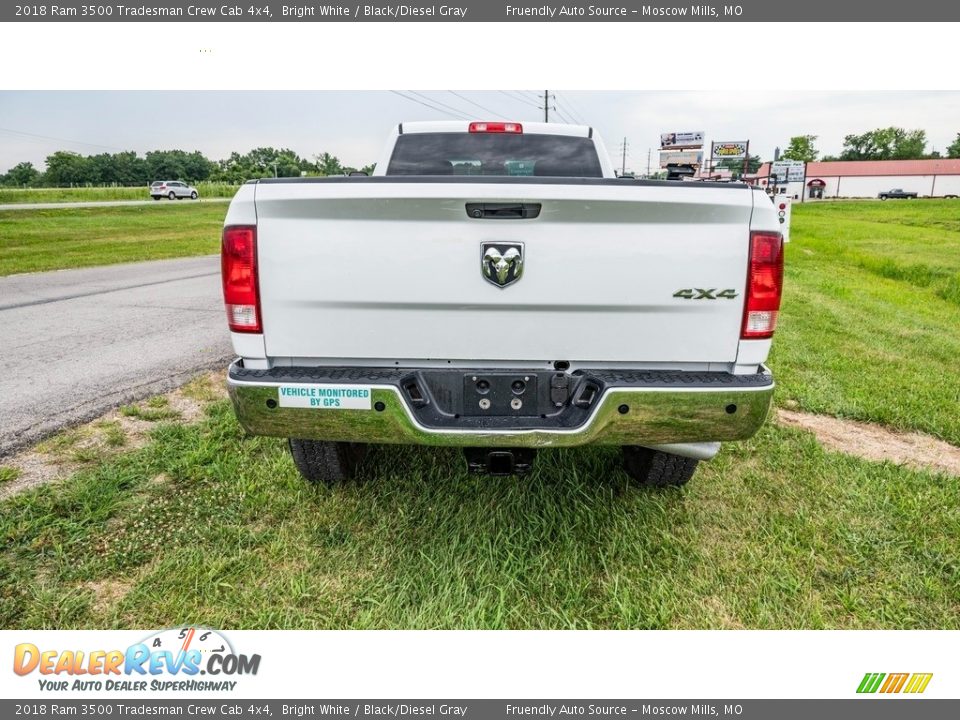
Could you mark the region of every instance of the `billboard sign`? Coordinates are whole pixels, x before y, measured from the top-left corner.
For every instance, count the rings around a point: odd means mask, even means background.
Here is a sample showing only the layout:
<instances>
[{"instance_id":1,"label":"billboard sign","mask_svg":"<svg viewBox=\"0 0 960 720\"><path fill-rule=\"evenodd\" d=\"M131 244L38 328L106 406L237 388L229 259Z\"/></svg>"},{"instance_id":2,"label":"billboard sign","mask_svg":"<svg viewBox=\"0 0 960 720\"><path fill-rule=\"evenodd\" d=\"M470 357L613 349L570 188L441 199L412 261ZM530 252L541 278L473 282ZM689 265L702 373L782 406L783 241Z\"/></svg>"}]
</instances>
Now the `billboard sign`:
<instances>
[{"instance_id":1,"label":"billboard sign","mask_svg":"<svg viewBox=\"0 0 960 720\"><path fill-rule=\"evenodd\" d=\"M664 169L669 165L683 165L701 167L703 160L703 152L696 150L688 150L684 151L660 151L660 168Z\"/></svg>"},{"instance_id":2,"label":"billboard sign","mask_svg":"<svg viewBox=\"0 0 960 720\"><path fill-rule=\"evenodd\" d=\"M771 168L771 181L775 175L777 183L796 182L803 182L805 175L805 162L796 160L780 160L772 163Z\"/></svg>"},{"instance_id":3,"label":"billboard sign","mask_svg":"<svg viewBox=\"0 0 960 720\"><path fill-rule=\"evenodd\" d=\"M704 131L695 131L693 132L679 132L665 133L661 134L661 149L684 148L699 148L703 146Z\"/></svg>"},{"instance_id":4,"label":"billboard sign","mask_svg":"<svg viewBox=\"0 0 960 720\"><path fill-rule=\"evenodd\" d=\"M729 141L727 142L714 142L712 145L713 160L740 159L744 159L747 154L748 141Z\"/></svg>"}]
</instances>

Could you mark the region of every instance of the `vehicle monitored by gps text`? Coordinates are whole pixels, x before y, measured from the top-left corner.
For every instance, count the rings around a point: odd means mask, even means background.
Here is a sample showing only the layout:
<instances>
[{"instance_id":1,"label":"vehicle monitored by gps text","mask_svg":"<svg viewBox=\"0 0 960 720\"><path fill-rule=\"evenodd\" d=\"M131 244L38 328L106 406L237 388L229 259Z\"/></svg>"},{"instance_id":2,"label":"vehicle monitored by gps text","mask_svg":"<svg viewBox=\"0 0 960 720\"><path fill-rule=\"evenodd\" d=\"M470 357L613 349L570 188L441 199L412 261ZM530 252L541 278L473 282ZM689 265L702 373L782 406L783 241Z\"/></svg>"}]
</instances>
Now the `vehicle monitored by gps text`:
<instances>
[{"instance_id":1,"label":"vehicle monitored by gps text","mask_svg":"<svg viewBox=\"0 0 960 720\"><path fill-rule=\"evenodd\" d=\"M405 123L394 129L372 177L270 179L248 182L229 206L222 238L222 277L227 316L236 355L227 375L230 394L241 425L252 434L287 437L297 469L310 481L336 484L352 476L368 444L415 444L462 447L469 470L497 475L529 471L539 448L602 444L622 447L625 470L638 484L654 486L681 485L726 442L750 438L766 420L775 386L766 362L777 319L783 278L783 243L776 210L765 194L744 184L617 179L600 138L589 127L557 124L464 121Z\"/></svg>"},{"instance_id":2,"label":"vehicle monitored by gps text","mask_svg":"<svg viewBox=\"0 0 960 720\"><path fill-rule=\"evenodd\" d=\"M196 188L180 181L154 181L150 187L150 195L155 200L159 200L165 197L171 200L182 199L184 198L197 199L199 195Z\"/></svg>"}]
</instances>

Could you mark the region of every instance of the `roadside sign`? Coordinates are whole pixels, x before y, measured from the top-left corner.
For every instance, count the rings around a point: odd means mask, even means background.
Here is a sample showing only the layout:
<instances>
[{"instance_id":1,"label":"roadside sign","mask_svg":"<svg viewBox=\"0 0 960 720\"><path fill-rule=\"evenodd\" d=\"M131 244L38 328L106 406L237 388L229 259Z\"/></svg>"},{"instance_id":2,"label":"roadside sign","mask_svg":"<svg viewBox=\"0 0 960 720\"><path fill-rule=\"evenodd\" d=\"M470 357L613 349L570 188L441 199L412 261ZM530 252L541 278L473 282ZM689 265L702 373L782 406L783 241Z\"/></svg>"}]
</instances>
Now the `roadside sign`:
<instances>
[{"instance_id":1,"label":"roadside sign","mask_svg":"<svg viewBox=\"0 0 960 720\"><path fill-rule=\"evenodd\" d=\"M743 159L747 156L748 141L727 141L725 142L716 142L712 143L712 155L714 160L737 159Z\"/></svg>"},{"instance_id":2,"label":"roadside sign","mask_svg":"<svg viewBox=\"0 0 960 720\"><path fill-rule=\"evenodd\" d=\"M787 182L803 182L805 175L805 164L803 161L791 160L780 160L771 163L771 182L773 181L773 177L776 176L778 182L782 183Z\"/></svg>"},{"instance_id":3,"label":"roadside sign","mask_svg":"<svg viewBox=\"0 0 960 720\"><path fill-rule=\"evenodd\" d=\"M703 160L703 152L696 150L688 150L684 151L676 150L671 151L660 151L660 168L663 169L670 165L687 165L701 167Z\"/></svg>"},{"instance_id":4,"label":"roadside sign","mask_svg":"<svg viewBox=\"0 0 960 720\"><path fill-rule=\"evenodd\" d=\"M686 132L674 132L661 134L661 149L700 148L703 146L705 131L688 131Z\"/></svg>"}]
</instances>

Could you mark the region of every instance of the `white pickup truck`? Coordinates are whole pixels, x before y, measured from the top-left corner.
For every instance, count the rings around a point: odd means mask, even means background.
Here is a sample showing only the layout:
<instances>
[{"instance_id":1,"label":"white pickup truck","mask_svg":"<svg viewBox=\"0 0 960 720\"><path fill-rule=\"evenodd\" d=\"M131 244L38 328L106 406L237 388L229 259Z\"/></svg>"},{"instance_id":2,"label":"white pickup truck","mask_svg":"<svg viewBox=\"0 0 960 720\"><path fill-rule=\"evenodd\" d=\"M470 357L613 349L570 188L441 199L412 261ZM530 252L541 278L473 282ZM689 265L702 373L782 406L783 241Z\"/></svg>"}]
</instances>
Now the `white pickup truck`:
<instances>
[{"instance_id":1,"label":"white pickup truck","mask_svg":"<svg viewBox=\"0 0 960 720\"><path fill-rule=\"evenodd\" d=\"M336 484L352 476L367 444L416 444L463 447L470 471L506 474L529 471L538 448L599 444L622 446L625 471L641 485L683 485L722 442L750 438L767 417L774 386L766 359L780 306L784 246L775 209L763 192L741 184L617 179L600 140L589 127L538 123L422 122L395 127L372 177L268 179L245 183L228 208L222 242L223 289L236 360L228 370L229 391L240 423L252 434L288 437L295 465L309 481Z\"/></svg>"}]
</instances>

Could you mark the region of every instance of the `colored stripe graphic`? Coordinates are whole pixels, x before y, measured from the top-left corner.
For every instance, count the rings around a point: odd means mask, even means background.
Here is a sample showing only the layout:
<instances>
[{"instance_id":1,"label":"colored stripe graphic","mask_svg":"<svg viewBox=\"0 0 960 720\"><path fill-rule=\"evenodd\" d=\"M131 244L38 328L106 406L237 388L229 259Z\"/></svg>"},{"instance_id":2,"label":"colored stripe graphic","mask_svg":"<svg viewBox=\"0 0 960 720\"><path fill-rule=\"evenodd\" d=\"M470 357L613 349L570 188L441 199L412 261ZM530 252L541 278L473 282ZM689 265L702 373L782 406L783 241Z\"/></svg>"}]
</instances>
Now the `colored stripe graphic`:
<instances>
[{"instance_id":1,"label":"colored stripe graphic","mask_svg":"<svg viewBox=\"0 0 960 720\"><path fill-rule=\"evenodd\" d=\"M875 693L885 675L884 673L866 673L859 686L856 692L859 693Z\"/></svg>"},{"instance_id":2,"label":"colored stripe graphic","mask_svg":"<svg viewBox=\"0 0 960 720\"><path fill-rule=\"evenodd\" d=\"M886 680L880 690L881 693L899 693L909 676L909 673L892 673L888 675Z\"/></svg>"},{"instance_id":3,"label":"colored stripe graphic","mask_svg":"<svg viewBox=\"0 0 960 720\"><path fill-rule=\"evenodd\" d=\"M913 694L923 693L932 679L933 673L892 673L888 675L883 673L866 673L855 691L860 694L870 694L878 692L884 694L908 693Z\"/></svg>"},{"instance_id":4,"label":"colored stripe graphic","mask_svg":"<svg viewBox=\"0 0 960 720\"><path fill-rule=\"evenodd\" d=\"M923 693L932 678L932 673L914 673L903 692L907 693Z\"/></svg>"}]
</instances>

